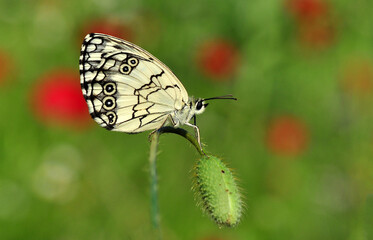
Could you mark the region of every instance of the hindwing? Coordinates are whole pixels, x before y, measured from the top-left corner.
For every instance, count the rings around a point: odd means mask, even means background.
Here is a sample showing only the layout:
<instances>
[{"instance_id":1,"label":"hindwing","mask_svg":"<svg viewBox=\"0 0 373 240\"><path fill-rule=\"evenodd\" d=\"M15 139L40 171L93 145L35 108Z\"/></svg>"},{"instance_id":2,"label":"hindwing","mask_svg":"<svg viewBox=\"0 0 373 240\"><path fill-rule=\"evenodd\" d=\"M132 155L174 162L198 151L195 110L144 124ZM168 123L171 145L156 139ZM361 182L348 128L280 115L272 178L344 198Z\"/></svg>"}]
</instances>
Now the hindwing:
<instances>
[{"instance_id":1,"label":"hindwing","mask_svg":"<svg viewBox=\"0 0 373 240\"><path fill-rule=\"evenodd\" d=\"M188 101L188 95L185 89L181 83L168 67L149 53L141 48L127 41L107 35L93 33L86 36L82 45L80 59L80 72L81 86L84 97L88 105L92 118L102 126L110 130L120 131L129 133L133 133L160 128L164 123L169 115L176 110L181 110Z\"/></svg>"}]
</instances>

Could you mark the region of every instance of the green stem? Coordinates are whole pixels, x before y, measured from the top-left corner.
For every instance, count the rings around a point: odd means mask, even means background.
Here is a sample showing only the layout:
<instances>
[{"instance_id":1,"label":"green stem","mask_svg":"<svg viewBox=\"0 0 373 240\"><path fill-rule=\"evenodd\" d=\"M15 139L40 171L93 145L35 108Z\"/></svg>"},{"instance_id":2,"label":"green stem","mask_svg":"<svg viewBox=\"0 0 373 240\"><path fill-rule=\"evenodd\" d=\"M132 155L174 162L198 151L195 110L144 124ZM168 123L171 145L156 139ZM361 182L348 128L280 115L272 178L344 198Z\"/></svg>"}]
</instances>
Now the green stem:
<instances>
[{"instance_id":1,"label":"green stem","mask_svg":"<svg viewBox=\"0 0 373 240\"><path fill-rule=\"evenodd\" d=\"M159 137L162 133L174 133L179 135L187 139L197 150L201 156L204 155L203 151L201 150L197 140L196 140L194 136L187 131L181 128L175 128L166 126L168 127L163 127L153 133L150 137L151 144L150 149L149 162L150 166L151 202L151 218L154 229L157 231L158 239L161 240L162 236L160 225L160 219L158 199L158 182L156 165Z\"/></svg>"},{"instance_id":2,"label":"green stem","mask_svg":"<svg viewBox=\"0 0 373 240\"><path fill-rule=\"evenodd\" d=\"M152 223L155 230L157 231L158 239L161 240L162 238L161 230L160 225L160 218L158 200L158 185L157 172L156 165L158 142L159 137L160 133L157 131L152 134L151 139L150 153L149 160L150 168L150 172L151 196L151 213Z\"/></svg>"}]
</instances>

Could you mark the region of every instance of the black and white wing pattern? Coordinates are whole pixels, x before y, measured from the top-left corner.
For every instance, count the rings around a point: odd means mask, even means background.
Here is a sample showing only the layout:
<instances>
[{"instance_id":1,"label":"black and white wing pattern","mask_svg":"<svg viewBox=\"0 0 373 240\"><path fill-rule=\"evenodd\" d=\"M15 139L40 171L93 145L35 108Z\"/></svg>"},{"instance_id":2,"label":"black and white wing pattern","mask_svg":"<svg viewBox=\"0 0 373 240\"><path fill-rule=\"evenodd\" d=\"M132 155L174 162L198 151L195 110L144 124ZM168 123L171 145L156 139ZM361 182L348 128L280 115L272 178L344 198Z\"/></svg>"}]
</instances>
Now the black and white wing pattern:
<instances>
[{"instance_id":1,"label":"black and white wing pattern","mask_svg":"<svg viewBox=\"0 0 373 240\"><path fill-rule=\"evenodd\" d=\"M90 114L94 120L102 126L110 130L133 133L160 128L167 118L169 114L177 110L181 110L188 102L188 95L185 89L181 83L168 67L149 53L141 48L127 41L107 35L93 33L86 36L82 45L80 59L80 72L81 86L84 97L88 105Z\"/></svg>"}]
</instances>

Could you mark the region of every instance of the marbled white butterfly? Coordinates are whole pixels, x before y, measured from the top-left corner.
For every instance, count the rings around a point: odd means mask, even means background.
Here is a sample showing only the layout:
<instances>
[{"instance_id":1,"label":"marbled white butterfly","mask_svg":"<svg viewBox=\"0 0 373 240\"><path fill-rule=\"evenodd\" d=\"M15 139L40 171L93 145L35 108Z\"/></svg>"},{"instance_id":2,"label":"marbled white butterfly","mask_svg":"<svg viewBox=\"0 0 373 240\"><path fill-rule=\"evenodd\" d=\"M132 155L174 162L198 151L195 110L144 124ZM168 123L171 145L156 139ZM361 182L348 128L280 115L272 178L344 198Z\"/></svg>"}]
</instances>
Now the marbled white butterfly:
<instances>
[{"instance_id":1,"label":"marbled white butterfly","mask_svg":"<svg viewBox=\"0 0 373 240\"><path fill-rule=\"evenodd\" d=\"M163 126L168 125L175 127L186 125L194 128L196 132L198 141L200 145L200 134L197 126L188 122L197 114L201 114L207 105L206 101L213 99L236 99L229 95L206 99L189 97L183 85L169 68L159 60L143 49L127 41L104 34L94 33L86 35L82 45L80 59L80 72L81 88L92 118L103 127L110 130L132 133L136 133L151 130L157 130Z\"/></svg>"}]
</instances>

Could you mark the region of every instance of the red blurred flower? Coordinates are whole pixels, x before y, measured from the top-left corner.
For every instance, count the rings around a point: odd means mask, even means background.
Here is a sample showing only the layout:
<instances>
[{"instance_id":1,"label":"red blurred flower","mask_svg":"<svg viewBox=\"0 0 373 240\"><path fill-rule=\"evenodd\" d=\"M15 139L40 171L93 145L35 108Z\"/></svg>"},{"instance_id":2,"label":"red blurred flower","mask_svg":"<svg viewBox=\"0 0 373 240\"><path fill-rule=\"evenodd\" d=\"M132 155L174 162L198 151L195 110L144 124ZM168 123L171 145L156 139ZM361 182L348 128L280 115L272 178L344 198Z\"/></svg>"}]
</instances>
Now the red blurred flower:
<instances>
[{"instance_id":1,"label":"red blurred flower","mask_svg":"<svg viewBox=\"0 0 373 240\"><path fill-rule=\"evenodd\" d=\"M300 21L313 21L320 18L324 18L328 14L329 10L329 7L325 1L321 0L289 0L286 2L286 6L289 12L296 18Z\"/></svg>"},{"instance_id":2,"label":"red blurred flower","mask_svg":"<svg viewBox=\"0 0 373 240\"><path fill-rule=\"evenodd\" d=\"M13 68L13 63L12 59L9 55L9 54L1 50L0 51L0 84L3 84L6 80L11 75Z\"/></svg>"},{"instance_id":3,"label":"red blurred flower","mask_svg":"<svg viewBox=\"0 0 373 240\"><path fill-rule=\"evenodd\" d=\"M110 35L130 41L132 41L133 37L133 32L131 28L120 20L116 19L94 19L96 20L91 20L86 23L83 27L79 36L79 42L80 44L82 40L87 34L92 33L102 33Z\"/></svg>"},{"instance_id":4,"label":"red blurred flower","mask_svg":"<svg viewBox=\"0 0 373 240\"><path fill-rule=\"evenodd\" d=\"M373 65L372 61L365 59L360 59L356 60L351 61L343 67L342 78L342 86L344 91L349 94L353 95L357 97L362 97L370 95L373 93Z\"/></svg>"},{"instance_id":5,"label":"red blurred flower","mask_svg":"<svg viewBox=\"0 0 373 240\"><path fill-rule=\"evenodd\" d=\"M318 24L306 23L301 25L298 31L298 37L302 45L306 46L304 47L309 47L313 49L322 49L331 45L334 41L335 32L333 27L330 23L326 22L327 23L316 23Z\"/></svg>"},{"instance_id":6,"label":"red blurred flower","mask_svg":"<svg viewBox=\"0 0 373 240\"><path fill-rule=\"evenodd\" d=\"M268 130L267 140L267 144L270 150L279 155L294 156L304 151L307 146L308 142L308 131L305 125L298 119L294 117L288 116L282 116L273 120L270 124Z\"/></svg>"},{"instance_id":7,"label":"red blurred flower","mask_svg":"<svg viewBox=\"0 0 373 240\"><path fill-rule=\"evenodd\" d=\"M60 69L46 74L34 85L31 95L31 105L33 113L43 122L47 124L53 124L78 127L85 126L90 123L90 118L87 106L82 94L78 72L70 70L60 70Z\"/></svg>"},{"instance_id":8,"label":"red blurred flower","mask_svg":"<svg viewBox=\"0 0 373 240\"><path fill-rule=\"evenodd\" d=\"M208 76L219 81L225 81L229 80L228 78L234 74L237 68L239 54L237 49L231 42L221 39L217 39L204 43L200 48L199 53L197 61L202 72Z\"/></svg>"},{"instance_id":9,"label":"red blurred flower","mask_svg":"<svg viewBox=\"0 0 373 240\"><path fill-rule=\"evenodd\" d=\"M298 38L303 47L319 50L329 46L334 42L335 38L335 23L332 17L329 4L325 1L321 0L289 0L286 5L287 9L293 16L295 20Z\"/></svg>"}]
</instances>

